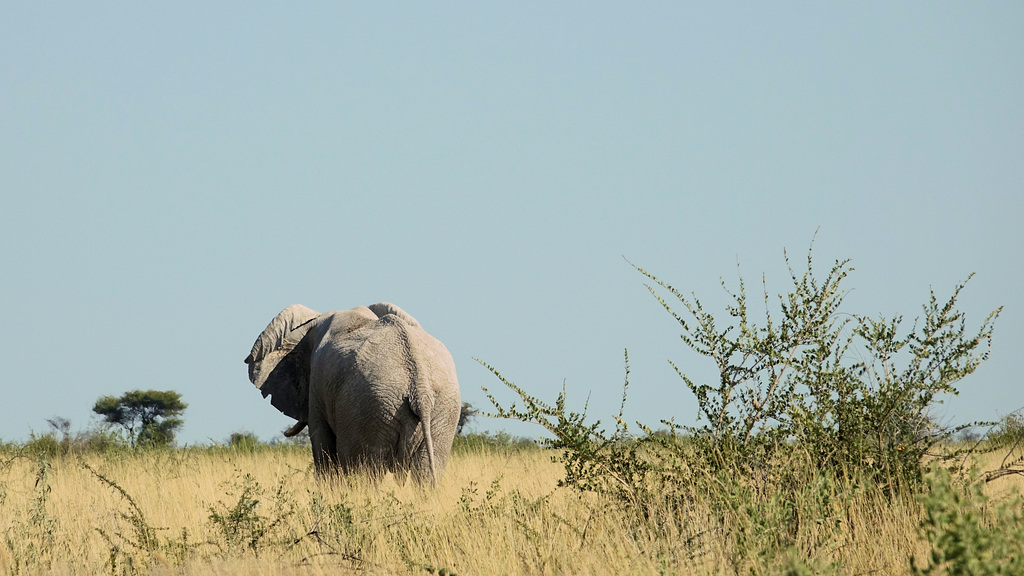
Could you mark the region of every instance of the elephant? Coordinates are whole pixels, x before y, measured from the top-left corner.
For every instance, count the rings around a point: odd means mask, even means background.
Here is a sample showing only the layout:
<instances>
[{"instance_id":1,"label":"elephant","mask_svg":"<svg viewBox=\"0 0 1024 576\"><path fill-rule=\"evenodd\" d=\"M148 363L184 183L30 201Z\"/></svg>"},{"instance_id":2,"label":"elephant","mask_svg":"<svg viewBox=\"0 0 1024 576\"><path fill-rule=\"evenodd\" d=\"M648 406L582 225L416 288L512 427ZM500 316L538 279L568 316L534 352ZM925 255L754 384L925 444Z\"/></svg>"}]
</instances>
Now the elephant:
<instances>
[{"instance_id":1,"label":"elephant","mask_svg":"<svg viewBox=\"0 0 1024 576\"><path fill-rule=\"evenodd\" d=\"M460 414L461 400L454 361L446 347L426 332L418 322L395 304L381 303L322 314L298 304L286 307L265 327L245 359L251 382L284 414L299 421L285 435L298 434L308 423L315 469L319 475L362 470L376 476L390 470L401 485L410 471L417 485L438 483L447 465Z\"/></svg>"}]
</instances>

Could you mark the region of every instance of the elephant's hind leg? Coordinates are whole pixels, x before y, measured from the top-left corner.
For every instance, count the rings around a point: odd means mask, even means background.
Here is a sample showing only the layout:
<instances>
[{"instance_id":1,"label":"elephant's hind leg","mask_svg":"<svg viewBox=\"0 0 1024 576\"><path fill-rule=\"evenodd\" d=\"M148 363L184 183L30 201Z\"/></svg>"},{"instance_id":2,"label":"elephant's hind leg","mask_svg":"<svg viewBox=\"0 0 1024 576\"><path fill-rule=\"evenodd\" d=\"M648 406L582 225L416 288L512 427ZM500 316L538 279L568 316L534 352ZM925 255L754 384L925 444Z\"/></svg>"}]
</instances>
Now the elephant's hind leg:
<instances>
[{"instance_id":1,"label":"elephant's hind leg","mask_svg":"<svg viewBox=\"0 0 1024 576\"><path fill-rule=\"evenodd\" d=\"M328 426L317 426L315 430L311 426L310 437L312 448L315 468L318 474L325 475L337 472L338 463L337 452L337 441L334 433Z\"/></svg>"},{"instance_id":2,"label":"elephant's hind leg","mask_svg":"<svg viewBox=\"0 0 1024 576\"><path fill-rule=\"evenodd\" d=\"M395 447L394 473L396 481L403 486L408 474L411 470L414 481L418 484L422 484L421 473L418 469L418 454L424 441L423 428L419 418L412 410L407 398L400 408L397 417L400 424L398 441Z\"/></svg>"}]
</instances>

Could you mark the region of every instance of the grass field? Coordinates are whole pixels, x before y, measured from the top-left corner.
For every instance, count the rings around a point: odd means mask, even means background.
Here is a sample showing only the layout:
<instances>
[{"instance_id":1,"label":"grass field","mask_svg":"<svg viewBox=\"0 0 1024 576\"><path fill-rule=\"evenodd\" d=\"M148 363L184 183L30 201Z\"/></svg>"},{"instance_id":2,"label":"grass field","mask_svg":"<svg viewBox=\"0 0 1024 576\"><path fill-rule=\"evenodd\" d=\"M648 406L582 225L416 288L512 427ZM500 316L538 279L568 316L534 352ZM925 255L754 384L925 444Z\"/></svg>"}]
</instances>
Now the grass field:
<instances>
[{"instance_id":1,"label":"grass field","mask_svg":"<svg viewBox=\"0 0 1024 576\"><path fill-rule=\"evenodd\" d=\"M0 574L337 574L341 573L480 574L761 574L804 573L837 561L840 574L908 574L910 556L924 557L929 548L917 532L922 507L913 497L880 500L857 494L835 494L832 515L802 533L788 554L761 557L750 546L773 536L760 533L739 514L732 517L710 514L697 496L687 503L685 511L653 510L643 519L599 498L556 486L564 471L547 450L484 446L456 450L442 484L434 491L398 485L389 476L375 485L362 476L322 483L314 477L307 448L282 446L247 450L212 448L101 453L40 459L9 448L0 453ZM1007 492L1015 480L997 482L999 491Z\"/></svg>"}]
</instances>

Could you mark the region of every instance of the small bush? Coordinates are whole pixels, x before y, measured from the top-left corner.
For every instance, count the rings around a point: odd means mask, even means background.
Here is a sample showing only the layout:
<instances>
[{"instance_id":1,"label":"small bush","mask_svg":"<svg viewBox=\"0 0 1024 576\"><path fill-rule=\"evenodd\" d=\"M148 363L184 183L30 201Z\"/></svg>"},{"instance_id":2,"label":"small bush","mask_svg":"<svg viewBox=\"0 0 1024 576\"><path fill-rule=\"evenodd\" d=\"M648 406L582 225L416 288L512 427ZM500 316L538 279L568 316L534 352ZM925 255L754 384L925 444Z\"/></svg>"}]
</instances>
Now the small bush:
<instances>
[{"instance_id":1,"label":"small bush","mask_svg":"<svg viewBox=\"0 0 1024 576\"><path fill-rule=\"evenodd\" d=\"M939 469L925 478L930 491L921 498L926 513L920 525L919 533L931 546L931 552L920 568L912 557L911 562L913 573L919 576L937 574L952 576L984 576L1002 574L1024 574L1024 517L1021 513L1021 501L1019 497L996 503L991 502L984 494L976 474L972 474L966 486L957 484L947 470Z\"/></svg>"},{"instance_id":2,"label":"small bush","mask_svg":"<svg viewBox=\"0 0 1024 576\"><path fill-rule=\"evenodd\" d=\"M125 448L125 444L120 438L117 433L97 428L83 431L72 434L70 430L70 423L66 420L58 418L48 421L53 429L42 434L30 433L30 439L19 448L34 458L42 458L49 459L66 457L71 454L78 454L101 453ZM56 427L55 422L62 425ZM16 448L15 444L10 448Z\"/></svg>"},{"instance_id":3,"label":"small bush","mask_svg":"<svg viewBox=\"0 0 1024 576\"><path fill-rule=\"evenodd\" d=\"M228 439L228 445L235 450L247 451L251 451L255 450L262 445L259 439L254 433L248 432L233 432Z\"/></svg>"},{"instance_id":4,"label":"small bush","mask_svg":"<svg viewBox=\"0 0 1024 576\"><path fill-rule=\"evenodd\" d=\"M1021 446L1024 441L1024 416L1016 412L1008 415L999 421L997 425L987 434L986 438L989 442L992 449L998 449L1007 448L1011 449Z\"/></svg>"},{"instance_id":5,"label":"small bush","mask_svg":"<svg viewBox=\"0 0 1024 576\"><path fill-rule=\"evenodd\" d=\"M462 453L485 450L529 450L538 448L536 441L532 439L513 436L503 431L492 434L488 433L473 433L465 435L457 435L454 439L452 450L457 453Z\"/></svg>"},{"instance_id":6,"label":"small bush","mask_svg":"<svg viewBox=\"0 0 1024 576\"><path fill-rule=\"evenodd\" d=\"M209 507L210 514L208 518L218 538L214 541L224 553L239 548L243 548L258 556L265 547L272 544L280 544L287 539L279 534L285 520L294 513L294 508L285 489L284 478L270 494L248 473L226 486L226 491L229 496L237 495L237 500L232 504L220 503Z\"/></svg>"},{"instance_id":7,"label":"small bush","mask_svg":"<svg viewBox=\"0 0 1024 576\"><path fill-rule=\"evenodd\" d=\"M63 442L53 434L49 433L38 435L32 432L29 439L23 446L23 450L32 457L37 458L50 459L66 455L70 450L71 447L69 442Z\"/></svg>"}]
</instances>

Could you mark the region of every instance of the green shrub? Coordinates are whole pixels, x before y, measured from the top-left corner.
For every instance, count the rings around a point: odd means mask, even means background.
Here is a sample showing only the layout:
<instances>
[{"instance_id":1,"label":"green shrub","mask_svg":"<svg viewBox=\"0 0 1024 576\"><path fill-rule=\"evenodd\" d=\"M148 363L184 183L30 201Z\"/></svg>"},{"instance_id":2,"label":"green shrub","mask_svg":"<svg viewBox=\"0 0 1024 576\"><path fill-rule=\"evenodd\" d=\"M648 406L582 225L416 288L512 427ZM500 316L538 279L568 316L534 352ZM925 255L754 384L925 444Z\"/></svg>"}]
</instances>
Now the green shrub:
<instances>
[{"instance_id":1,"label":"green shrub","mask_svg":"<svg viewBox=\"0 0 1024 576\"><path fill-rule=\"evenodd\" d=\"M273 491L268 493L251 474L244 474L241 478L231 482L225 489L229 496L237 495L237 500L231 504L221 502L209 507L209 520L218 538L214 541L221 549L223 553L240 548L248 550L258 556L263 549L272 544L280 544L288 539L280 533L284 526L285 520L294 514L295 510L285 489L285 478L281 480Z\"/></svg>"},{"instance_id":2,"label":"green shrub","mask_svg":"<svg viewBox=\"0 0 1024 576\"><path fill-rule=\"evenodd\" d=\"M1008 415L999 421L997 425L987 434L986 438L989 442L991 448L995 449L1008 448L1012 449L1021 446L1024 441L1024 416L1016 412Z\"/></svg>"},{"instance_id":3,"label":"green shrub","mask_svg":"<svg viewBox=\"0 0 1024 576\"><path fill-rule=\"evenodd\" d=\"M235 450L248 451L253 451L262 445L258 438L254 433L248 432L233 432L228 439L228 445Z\"/></svg>"},{"instance_id":4,"label":"green shrub","mask_svg":"<svg viewBox=\"0 0 1024 576\"><path fill-rule=\"evenodd\" d=\"M840 286L852 270L847 260L836 261L822 280L815 278L810 251L804 273L796 274L786 257L792 283L791 292L778 296L778 313L774 316L766 284L764 288L765 320L758 326L749 313L744 281L740 278L737 292L727 290L733 301L726 309L728 322L725 329L696 297L690 298L644 270L638 270L681 302L689 314L679 316L653 286L647 287L683 329L682 340L693 350L715 362L719 377L716 383L696 383L673 364L688 389L697 397L703 423L685 429L694 436L698 452L713 469L732 468L747 470L770 461L779 450L790 451L794 445L807 452L817 466L852 476L872 476L891 492L906 482L916 483L921 478L921 459L929 449L955 432L934 426L927 414L943 395L959 393L953 384L973 372L989 355L993 325L1001 309L991 312L976 333L967 333L964 314L956 309L956 301L967 282L959 284L946 302L937 299L933 290L920 318L905 330L902 316L876 319L840 311L847 292Z\"/></svg>"},{"instance_id":5,"label":"green shrub","mask_svg":"<svg viewBox=\"0 0 1024 576\"><path fill-rule=\"evenodd\" d=\"M488 390L484 390L496 411L492 416L539 424L554 437L540 440L543 446L559 450L566 475L558 484L587 492L594 492L611 496L614 500L634 508L645 518L651 511L682 498L681 490L689 486L694 477L686 456L681 459L676 455L690 454L685 450L689 443L679 441L674 428L670 435L659 435L644 427L645 436L633 436L622 416L629 384L628 351L626 357L626 374L622 402L614 430L609 434L602 428L599 420L590 424L586 423L586 414L567 410L564 386L552 406L530 395L520 387L504 378L494 367L482 362L505 386L516 392L523 404L521 409L514 403L506 408L500 404Z\"/></svg>"},{"instance_id":6,"label":"green shrub","mask_svg":"<svg viewBox=\"0 0 1024 576\"><path fill-rule=\"evenodd\" d=\"M39 435L32 431L29 439L23 446L23 450L32 457L37 458L50 459L65 455L70 451L70 442L63 442L51 433L47 433Z\"/></svg>"},{"instance_id":7,"label":"green shrub","mask_svg":"<svg viewBox=\"0 0 1024 576\"><path fill-rule=\"evenodd\" d=\"M964 427L948 430L932 423L928 412L946 395L959 393L953 384L974 371L988 356L997 309L986 318L976 332L967 332L964 314L955 308L964 283L958 285L949 299L941 302L932 291L921 316L906 329L901 316L880 320L841 311L846 291L840 286L852 270L847 261L836 261L822 280L815 276L810 251L805 272L794 272L787 255L792 288L773 300L764 286L764 321L758 325L750 312L743 278L735 292L725 288L731 298L723 319L708 312L696 297L689 297L641 268L636 269L654 283L647 288L682 328L682 342L714 363L718 375L713 382L696 382L672 363L685 386L695 395L700 410L697 424L686 426L661 422L670 428L656 432L640 422L632 433L619 410L612 431L568 408L564 387L551 406L504 378L494 367L480 362L519 397L516 403L504 407L485 389L497 416L539 424L554 437L543 443L560 451L565 474L562 484L583 491L601 493L636 511L642 522L666 509L681 510L672 521L686 523L685 509L694 494L712 494L713 513L731 528L737 554L734 568L770 560L799 544L813 550L824 546L836 531L828 525L843 507L839 496L853 486L892 498L916 489L922 480L924 455ZM685 314L676 313L658 289L669 292L685 309ZM623 404L630 384L627 352Z\"/></svg>"},{"instance_id":8,"label":"green shrub","mask_svg":"<svg viewBox=\"0 0 1024 576\"><path fill-rule=\"evenodd\" d=\"M972 474L966 486L958 486L947 470L939 469L925 478L930 491L921 498L926 513L920 525L919 534L931 544L931 552L921 568L912 557L911 568L915 575L941 574L951 576L983 576L1003 574L1011 575L1024 574L1024 517L1021 513L1021 501L1019 497L995 503L985 496L976 474Z\"/></svg>"},{"instance_id":9,"label":"green shrub","mask_svg":"<svg viewBox=\"0 0 1024 576\"><path fill-rule=\"evenodd\" d=\"M72 434L70 430L70 422L62 418L55 418L48 421L52 429L41 435L31 431L29 440L19 447L31 457L49 459L66 457L71 454L101 453L124 448L125 444L120 438L117 433L97 428L83 431ZM9 445L13 449L18 449L17 445Z\"/></svg>"},{"instance_id":10,"label":"green shrub","mask_svg":"<svg viewBox=\"0 0 1024 576\"><path fill-rule=\"evenodd\" d=\"M486 432L457 435L454 439L452 450L456 453L478 452L484 450L523 450L538 449L535 439L516 437L502 431L492 434Z\"/></svg>"}]
</instances>

